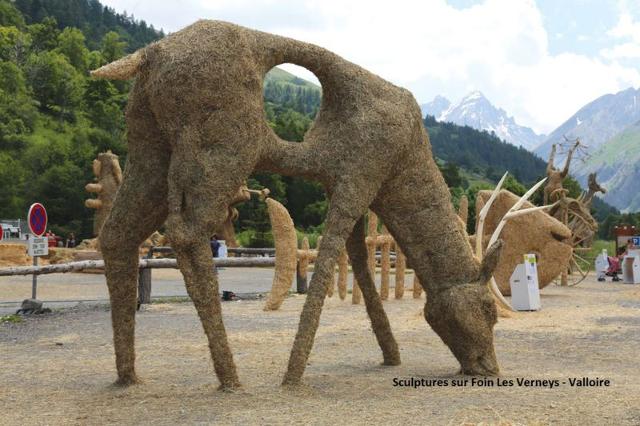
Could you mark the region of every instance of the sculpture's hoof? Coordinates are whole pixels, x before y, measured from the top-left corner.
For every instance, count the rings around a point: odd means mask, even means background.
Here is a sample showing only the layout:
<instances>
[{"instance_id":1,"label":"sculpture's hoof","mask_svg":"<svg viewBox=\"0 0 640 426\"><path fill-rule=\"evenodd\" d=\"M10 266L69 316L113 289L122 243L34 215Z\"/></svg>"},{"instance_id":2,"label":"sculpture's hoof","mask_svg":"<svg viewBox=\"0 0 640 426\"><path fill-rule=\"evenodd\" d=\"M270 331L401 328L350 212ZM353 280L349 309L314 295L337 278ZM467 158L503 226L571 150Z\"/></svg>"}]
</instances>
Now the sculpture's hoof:
<instances>
[{"instance_id":1,"label":"sculpture's hoof","mask_svg":"<svg viewBox=\"0 0 640 426\"><path fill-rule=\"evenodd\" d=\"M300 387L303 383L301 378L293 378L285 377L281 385L284 387L292 387L290 388Z\"/></svg>"},{"instance_id":2,"label":"sculpture's hoof","mask_svg":"<svg viewBox=\"0 0 640 426\"><path fill-rule=\"evenodd\" d=\"M401 362L400 358L394 358L390 359L385 359L381 365L386 366L397 366L401 364Z\"/></svg>"},{"instance_id":3,"label":"sculpture's hoof","mask_svg":"<svg viewBox=\"0 0 640 426\"><path fill-rule=\"evenodd\" d=\"M242 388L241 384L237 381L232 381L234 382L227 383L223 383L219 385L218 390L219 391L230 393L234 393L238 391Z\"/></svg>"},{"instance_id":4,"label":"sculpture's hoof","mask_svg":"<svg viewBox=\"0 0 640 426\"><path fill-rule=\"evenodd\" d=\"M134 374L130 375L124 376L118 378L114 384L115 386L120 387L127 387L133 385L140 384L143 382Z\"/></svg>"}]
</instances>

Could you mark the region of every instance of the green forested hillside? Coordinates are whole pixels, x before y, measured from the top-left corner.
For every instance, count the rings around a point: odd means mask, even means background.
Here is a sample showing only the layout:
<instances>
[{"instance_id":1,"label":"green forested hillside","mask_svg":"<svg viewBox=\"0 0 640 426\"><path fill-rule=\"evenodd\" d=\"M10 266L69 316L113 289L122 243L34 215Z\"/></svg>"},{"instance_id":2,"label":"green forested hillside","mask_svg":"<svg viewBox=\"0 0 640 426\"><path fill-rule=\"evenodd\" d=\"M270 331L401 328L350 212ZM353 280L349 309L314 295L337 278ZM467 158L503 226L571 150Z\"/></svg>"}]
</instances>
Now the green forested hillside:
<instances>
[{"instance_id":1,"label":"green forested hillside","mask_svg":"<svg viewBox=\"0 0 640 426\"><path fill-rule=\"evenodd\" d=\"M28 207L33 201L41 201L47 206L53 230L59 233L75 232L86 237L91 233L92 212L84 207L84 185L93 178L90 165L97 153L109 149L126 159L123 112L130 83L101 81L89 79L88 71L124 55L126 51L163 35L144 23L115 13L95 1L53 0L19 0L14 3L7 0L0 1L0 218L24 218Z\"/></svg>"},{"instance_id":2,"label":"green forested hillside","mask_svg":"<svg viewBox=\"0 0 640 426\"><path fill-rule=\"evenodd\" d=\"M164 35L162 31L157 31L154 27L141 20L136 21L133 16L129 16L125 13L121 14L108 7L103 5L97 0L15 0L15 6L23 15L26 24L38 23L49 17L55 19L59 30L69 27L75 27L82 31L86 39L86 45L91 50L98 50L102 45L103 36L112 31L116 32L126 44L127 52L136 50Z\"/></svg>"},{"instance_id":3,"label":"green forested hillside","mask_svg":"<svg viewBox=\"0 0 640 426\"><path fill-rule=\"evenodd\" d=\"M428 115L424 120L428 132L435 156L447 162L453 162L468 170L485 175L489 179L496 182L507 170L517 179L528 184L533 183L545 174L546 163L541 159L523 148L502 141L497 137L485 131L479 131L467 126L461 126L451 123L436 121L434 117Z\"/></svg>"}]
</instances>

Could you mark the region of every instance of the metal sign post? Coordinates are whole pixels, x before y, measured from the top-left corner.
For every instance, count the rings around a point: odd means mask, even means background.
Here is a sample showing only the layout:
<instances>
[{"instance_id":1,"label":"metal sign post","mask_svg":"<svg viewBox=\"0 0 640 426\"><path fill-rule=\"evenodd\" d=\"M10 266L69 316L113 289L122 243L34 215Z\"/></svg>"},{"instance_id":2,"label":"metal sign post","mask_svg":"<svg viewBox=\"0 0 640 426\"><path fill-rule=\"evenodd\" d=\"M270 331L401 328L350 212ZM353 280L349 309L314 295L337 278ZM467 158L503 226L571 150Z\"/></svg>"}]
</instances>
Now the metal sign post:
<instances>
[{"instance_id":1,"label":"metal sign post","mask_svg":"<svg viewBox=\"0 0 640 426\"><path fill-rule=\"evenodd\" d=\"M28 248L28 252L29 256L33 257L33 265L38 267L38 259L40 256L44 256L48 255L48 237L37 237L29 234ZM37 274L34 273L32 283L32 299L36 299L37 289Z\"/></svg>"},{"instance_id":2,"label":"metal sign post","mask_svg":"<svg viewBox=\"0 0 640 426\"><path fill-rule=\"evenodd\" d=\"M29 236L28 245L28 254L33 257L33 265L38 267L38 257L48 255L48 237L41 237L45 233L48 220L46 210L42 204L38 203L33 203L28 212L28 221L29 227L32 232ZM34 273L32 281L32 299L36 299L37 291L37 274Z\"/></svg>"}]
</instances>

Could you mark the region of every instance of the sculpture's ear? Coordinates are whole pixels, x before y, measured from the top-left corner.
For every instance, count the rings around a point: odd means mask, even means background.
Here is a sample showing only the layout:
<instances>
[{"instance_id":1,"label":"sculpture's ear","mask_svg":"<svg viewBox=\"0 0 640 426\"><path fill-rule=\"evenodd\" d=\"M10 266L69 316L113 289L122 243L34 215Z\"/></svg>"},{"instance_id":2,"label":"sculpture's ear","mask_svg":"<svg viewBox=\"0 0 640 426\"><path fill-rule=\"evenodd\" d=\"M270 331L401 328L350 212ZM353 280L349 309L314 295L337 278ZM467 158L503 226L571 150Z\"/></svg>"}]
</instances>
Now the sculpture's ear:
<instances>
[{"instance_id":1,"label":"sculpture's ear","mask_svg":"<svg viewBox=\"0 0 640 426\"><path fill-rule=\"evenodd\" d=\"M489 280L492 277L493 273L497 266L502 251L503 245L503 241L499 238L492 246L488 248L480 266L480 270L479 283L484 286Z\"/></svg>"}]
</instances>

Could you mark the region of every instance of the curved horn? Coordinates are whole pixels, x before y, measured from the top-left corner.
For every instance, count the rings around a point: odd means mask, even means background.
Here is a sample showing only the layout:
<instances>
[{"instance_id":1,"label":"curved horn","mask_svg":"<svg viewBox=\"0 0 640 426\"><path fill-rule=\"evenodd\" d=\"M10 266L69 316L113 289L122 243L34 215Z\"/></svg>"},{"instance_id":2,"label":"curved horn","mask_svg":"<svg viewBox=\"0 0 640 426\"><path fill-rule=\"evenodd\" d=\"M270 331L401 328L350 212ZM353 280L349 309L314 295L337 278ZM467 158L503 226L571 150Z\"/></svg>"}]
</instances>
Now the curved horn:
<instances>
[{"instance_id":1,"label":"curved horn","mask_svg":"<svg viewBox=\"0 0 640 426\"><path fill-rule=\"evenodd\" d=\"M476 255L478 258L478 260L482 260L483 256L482 244L483 236L483 232L485 219L493 203L498 195L503 184L509 172L506 172L496 186L491 196L487 202L480 211L477 223L476 232Z\"/></svg>"}]
</instances>

